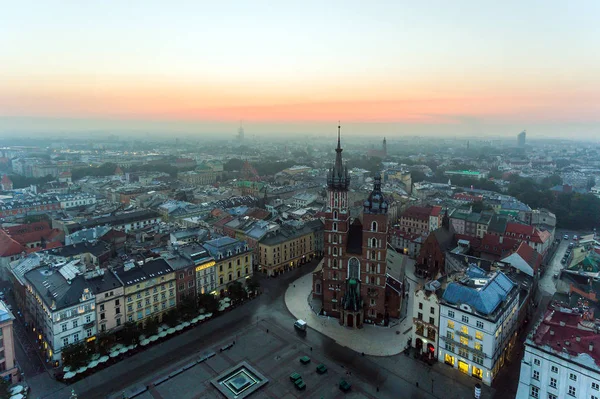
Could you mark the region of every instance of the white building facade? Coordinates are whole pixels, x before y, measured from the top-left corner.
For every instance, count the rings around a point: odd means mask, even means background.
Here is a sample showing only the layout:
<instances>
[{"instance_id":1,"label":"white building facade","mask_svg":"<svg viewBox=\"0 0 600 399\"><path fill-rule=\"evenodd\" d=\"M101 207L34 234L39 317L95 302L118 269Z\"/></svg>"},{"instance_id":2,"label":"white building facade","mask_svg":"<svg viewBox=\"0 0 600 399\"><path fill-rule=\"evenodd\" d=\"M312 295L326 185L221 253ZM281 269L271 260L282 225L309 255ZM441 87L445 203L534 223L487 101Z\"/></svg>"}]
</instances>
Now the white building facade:
<instances>
[{"instance_id":1,"label":"white building facade","mask_svg":"<svg viewBox=\"0 0 600 399\"><path fill-rule=\"evenodd\" d=\"M517 399L550 399L567 398L600 399L600 335L596 333L593 321L585 322L584 312L556 308L548 310L534 330L528 337L525 343L525 349L521 364Z\"/></svg>"},{"instance_id":2,"label":"white building facade","mask_svg":"<svg viewBox=\"0 0 600 399\"><path fill-rule=\"evenodd\" d=\"M436 359L438 354L439 321L440 319L440 307L438 297L435 291L441 287L439 281L432 281L422 288L416 290L414 295L413 306L413 326L411 336L411 345L419 354L423 354L430 359Z\"/></svg>"},{"instance_id":3,"label":"white building facade","mask_svg":"<svg viewBox=\"0 0 600 399\"><path fill-rule=\"evenodd\" d=\"M485 385L490 385L504 363L506 353L510 348L516 337L515 331L517 327L519 298L518 286L500 271L488 275L485 271L476 267L468 267L465 277L458 282L449 283L440 301L439 342L438 361L451 366L468 375L481 380Z\"/></svg>"},{"instance_id":4,"label":"white building facade","mask_svg":"<svg viewBox=\"0 0 600 399\"><path fill-rule=\"evenodd\" d=\"M96 324L95 297L93 293L89 288L86 281L77 268L78 260L59 267L47 268L43 267L29 271L25 274L26 288L26 304L27 310L26 319L32 324L45 352L46 358L56 364L61 364L61 350L66 346L84 341L95 336L97 332Z\"/></svg>"},{"instance_id":5,"label":"white building facade","mask_svg":"<svg viewBox=\"0 0 600 399\"><path fill-rule=\"evenodd\" d=\"M88 206L96 204L97 201L95 195L86 193L80 193L78 194L69 194L61 195L57 196L61 209L68 209L77 207L82 206Z\"/></svg>"}]
</instances>

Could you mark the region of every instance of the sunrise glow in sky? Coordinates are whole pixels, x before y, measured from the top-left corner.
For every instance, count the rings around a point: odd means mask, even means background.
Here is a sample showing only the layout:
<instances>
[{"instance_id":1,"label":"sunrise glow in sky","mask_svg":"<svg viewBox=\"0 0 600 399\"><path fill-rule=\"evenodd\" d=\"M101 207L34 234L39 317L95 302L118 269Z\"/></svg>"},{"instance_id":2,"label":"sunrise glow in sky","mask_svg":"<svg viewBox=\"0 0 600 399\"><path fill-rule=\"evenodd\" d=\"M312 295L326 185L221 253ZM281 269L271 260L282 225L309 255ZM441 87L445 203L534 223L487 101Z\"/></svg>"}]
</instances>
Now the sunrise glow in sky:
<instances>
[{"instance_id":1,"label":"sunrise glow in sky","mask_svg":"<svg viewBox=\"0 0 600 399\"><path fill-rule=\"evenodd\" d=\"M0 133L45 129L86 130L175 127L191 132L234 131L240 118L256 132L318 132L340 119L357 133L392 134L514 134L525 128L530 136L600 136L600 2L595 0L571 2L557 1L349 1L48 1L3 2L0 29Z\"/></svg>"}]
</instances>

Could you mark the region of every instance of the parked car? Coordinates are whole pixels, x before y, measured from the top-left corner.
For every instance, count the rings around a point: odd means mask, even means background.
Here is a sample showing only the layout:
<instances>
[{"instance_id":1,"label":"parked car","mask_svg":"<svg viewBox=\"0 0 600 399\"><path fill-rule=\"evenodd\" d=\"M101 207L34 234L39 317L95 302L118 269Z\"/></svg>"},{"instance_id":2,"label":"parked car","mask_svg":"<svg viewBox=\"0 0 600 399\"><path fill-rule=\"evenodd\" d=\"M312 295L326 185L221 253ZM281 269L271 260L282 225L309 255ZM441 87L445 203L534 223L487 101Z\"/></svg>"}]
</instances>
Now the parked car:
<instances>
[{"instance_id":1,"label":"parked car","mask_svg":"<svg viewBox=\"0 0 600 399\"><path fill-rule=\"evenodd\" d=\"M573 240L577 241L578 240L578 236L576 235L574 235L573 238Z\"/></svg>"},{"instance_id":2,"label":"parked car","mask_svg":"<svg viewBox=\"0 0 600 399\"><path fill-rule=\"evenodd\" d=\"M566 264L566 260L567 261L564 257L561 261L561 264Z\"/></svg>"},{"instance_id":3,"label":"parked car","mask_svg":"<svg viewBox=\"0 0 600 399\"><path fill-rule=\"evenodd\" d=\"M567 234L565 234L563 238L565 239L563 240L568 240L569 239L569 235Z\"/></svg>"},{"instance_id":4,"label":"parked car","mask_svg":"<svg viewBox=\"0 0 600 399\"><path fill-rule=\"evenodd\" d=\"M558 279L559 275L559 273L555 273L553 277L556 279Z\"/></svg>"}]
</instances>

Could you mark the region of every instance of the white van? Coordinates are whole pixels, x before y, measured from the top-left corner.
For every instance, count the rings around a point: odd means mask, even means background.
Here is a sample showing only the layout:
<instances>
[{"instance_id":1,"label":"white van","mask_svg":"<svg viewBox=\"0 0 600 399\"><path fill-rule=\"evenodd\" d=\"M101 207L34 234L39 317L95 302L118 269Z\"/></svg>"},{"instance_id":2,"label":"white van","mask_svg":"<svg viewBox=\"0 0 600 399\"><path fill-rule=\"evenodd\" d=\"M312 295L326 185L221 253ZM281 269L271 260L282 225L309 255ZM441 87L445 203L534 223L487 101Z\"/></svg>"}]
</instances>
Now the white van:
<instances>
[{"instance_id":1,"label":"white van","mask_svg":"<svg viewBox=\"0 0 600 399\"><path fill-rule=\"evenodd\" d=\"M308 324L304 321L300 319L299 319L294 323L294 327L300 330L305 331L306 331L307 325Z\"/></svg>"}]
</instances>

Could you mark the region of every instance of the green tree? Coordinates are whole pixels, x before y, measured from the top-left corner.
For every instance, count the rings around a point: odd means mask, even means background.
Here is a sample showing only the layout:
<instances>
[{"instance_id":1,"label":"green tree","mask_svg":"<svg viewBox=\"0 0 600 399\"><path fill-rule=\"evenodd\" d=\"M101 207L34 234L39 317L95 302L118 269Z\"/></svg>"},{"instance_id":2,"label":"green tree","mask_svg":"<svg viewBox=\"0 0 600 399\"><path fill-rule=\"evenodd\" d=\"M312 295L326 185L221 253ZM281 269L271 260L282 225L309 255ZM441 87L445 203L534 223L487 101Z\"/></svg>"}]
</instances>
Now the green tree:
<instances>
[{"instance_id":1,"label":"green tree","mask_svg":"<svg viewBox=\"0 0 600 399\"><path fill-rule=\"evenodd\" d=\"M83 341L79 343L72 344L63 348L62 351L63 364L69 367L73 370L79 368L88 364L90 357L89 349Z\"/></svg>"},{"instance_id":2,"label":"green tree","mask_svg":"<svg viewBox=\"0 0 600 399\"><path fill-rule=\"evenodd\" d=\"M174 309L172 309L163 315L163 323L167 324L169 327L173 327L177 325L179 323L179 319L177 311Z\"/></svg>"},{"instance_id":3,"label":"green tree","mask_svg":"<svg viewBox=\"0 0 600 399\"><path fill-rule=\"evenodd\" d=\"M159 325L159 322L157 317L148 318L145 322L142 330L145 336L148 337L157 334Z\"/></svg>"},{"instance_id":4,"label":"green tree","mask_svg":"<svg viewBox=\"0 0 600 399\"><path fill-rule=\"evenodd\" d=\"M544 178L541 183L541 187L545 189L548 189L555 186L560 185L564 182L563 181L559 174L554 174L552 175Z\"/></svg>"},{"instance_id":5,"label":"green tree","mask_svg":"<svg viewBox=\"0 0 600 399\"><path fill-rule=\"evenodd\" d=\"M223 165L224 171L241 171L243 167L244 162L242 159L234 158L230 159Z\"/></svg>"},{"instance_id":6,"label":"green tree","mask_svg":"<svg viewBox=\"0 0 600 399\"><path fill-rule=\"evenodd\" d=\"M228 285L227 288L229 296L234 302L247 298L247 293L242 284L238 281L234 281Z\"/></svg>"},{"instance_id":7,"label":"green tree","mask_svg":"<svg viewBox=\"0 0 600 399\"><path fill-rule=\"evenodd\" d=\"M247 291L253 293L259 290L260 286L260 284L255 274L251 278L246 280L246 285Z\"/></svg>"},{"instance_id":8,"label":"green tree","mask_svg":"<svg viewBox=\"0 0 600 399\"><path fill-rule=\"evenodd\" d=\"M180 314L184 320L189 320L193 318L198 315L198 302L196 298L192 295L188 295L181 300L178 304L178 310Z\"/></svg>"},{"instance_id":9,"label":"green tree","mask_svg":"<svg viewBox=\"0 0 600 399\"><path fill-rule=\"evenodd\" d=\"M8 398L11 396L10 393L10 384L6 379L2 378L0 378L0 398Z\"/></svg>"},{"instance_id":10,"label":"green tree","mask_svg":"<svg viewBox=\"0 0 600 399\"><path fill-rule=\"evenodd\" d=\"M211 294L200 294L198 297L198 304L199 308L204 309L208 313L217 313L219 306L219 302L218 298Z\"/></svg>"},{"instance_id":11,"label":"green tree","mask_svg":"<svg viewBox=\"0 0 600 399\"><path fill-rule=\"evenodd\" d=\"M108 354L115 343L115 334L101 333L97 335L96 342L96 352L103 356Z\"/></svg>"},{"instance_id":12,"label":"green tree","mask_svg":"<svg viewBox=\"0 0 600 399\"><path fill-rule=\"evenodd\" d=\"M139 343L139 338L142 333L137 323L133 322L128 322L124 324L123 329L119 331L119 333L125 345L131 345Z\"/></svg>"}]
</instances>

